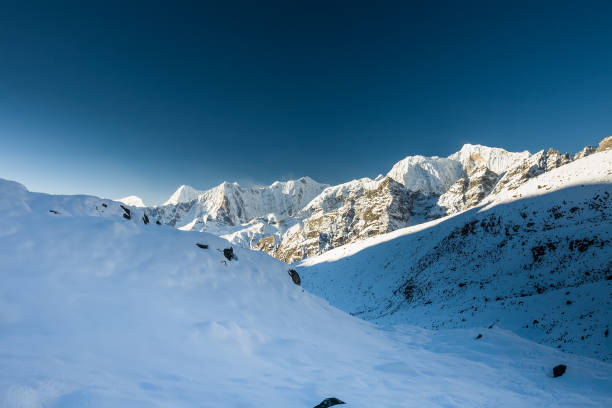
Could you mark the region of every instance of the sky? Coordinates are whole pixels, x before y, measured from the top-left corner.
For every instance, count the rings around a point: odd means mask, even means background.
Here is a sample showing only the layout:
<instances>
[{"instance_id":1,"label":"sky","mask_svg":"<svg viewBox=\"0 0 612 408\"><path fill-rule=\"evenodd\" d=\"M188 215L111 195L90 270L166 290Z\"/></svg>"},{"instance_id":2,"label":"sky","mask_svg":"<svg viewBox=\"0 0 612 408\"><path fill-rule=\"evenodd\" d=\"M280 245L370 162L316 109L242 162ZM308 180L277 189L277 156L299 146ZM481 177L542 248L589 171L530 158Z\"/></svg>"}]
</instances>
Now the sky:
<instances>
[{"instance_id":1,"label":"sky","mask_svg":"<svg viewBox=\"0 0 612 408\"><path fill-rule=\"evenodd\" d=\"M309 176L318 181L333 184L388 172L394 163L410 154L448 156L466 143L490 145L516 151L536 151L550 147L572 153L612 133L612 2L587 1L537 1L307 2L155 2L51 2L9 1L0 3L0 177L20 181L31 190L55 193L86 193L114 199L136 193L148 204L162 204L182 183L204 190L227 180L249 185Z\"/></svg>"}]
</instances>

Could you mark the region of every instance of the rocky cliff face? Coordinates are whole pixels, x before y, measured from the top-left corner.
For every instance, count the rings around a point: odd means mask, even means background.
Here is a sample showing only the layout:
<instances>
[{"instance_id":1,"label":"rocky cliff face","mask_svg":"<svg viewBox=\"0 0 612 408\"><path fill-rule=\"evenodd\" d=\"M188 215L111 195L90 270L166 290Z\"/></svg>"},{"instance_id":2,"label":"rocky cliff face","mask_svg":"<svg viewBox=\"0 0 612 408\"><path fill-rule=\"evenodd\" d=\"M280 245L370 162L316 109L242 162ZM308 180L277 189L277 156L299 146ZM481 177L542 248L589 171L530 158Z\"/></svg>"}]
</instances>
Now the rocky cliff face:
<instances>
[{"instance_id":1,"label":"rocky cliff face","mask_svg":"<svg viewBox=\"0 0 612 408\"><path fill-rule=\"evenodd\" d=\"M269 237L264 239L260 248L287 262L291 262L322 253L330 249L361 239L392 231L409 225L415 193L407 190L403 185L388 177L377 180L363 179L326 189L302 211L304 218L286 232L279 245L274 245Z\"/></svg>"},{"instance_id":2,"label":"rocky cliff face","mask_svg":"<svg viewBox=\"0 0 612 408\"><path fill-rule=\"evenodd\" d=\"M612 136L609 136L601 140L597 149L597 152L600 152L612 149Z\"/></svg>"},{"instance_id":3,"label":"rocky cliff face","mask_svg":"<svg viewBox=\"0 0 612 408\"><path fill-rule=\"evenodd\" d=\"M574 160L576 160L587 156L596 152L597 151L597 147L589 145L587 146L586 146L578 152L574 154L573 159Z\"/></svg>"},{"instance_id":4,"label":"rocky cliff face","mask_svg":"<svg viewBox=\"0 0 612 408\"><path fill-rule=\"evenodd\" d=\"M499 177L498 174L485 167L473 168L471 175L460 179L451 186L448 191L441 195L436 205L429 213L430 218L435 218L465 210L474 206L481 202L491 191L494 187Z\"/></svg>"},{"instance_id":5,"label":"rocky cliff face","mask_svg":"<svg viewBox=\"0 0 612 408\"><path fill-rule=\"evenodd\" d=\"M505 173L497 183L492 192L493 196L505 190L515 190L528 180L553 169L568 163L572 160L568 153L562 154L558 151L551 148L545 151L538 152L512 167Z\"/></svg>"}]
</instances>

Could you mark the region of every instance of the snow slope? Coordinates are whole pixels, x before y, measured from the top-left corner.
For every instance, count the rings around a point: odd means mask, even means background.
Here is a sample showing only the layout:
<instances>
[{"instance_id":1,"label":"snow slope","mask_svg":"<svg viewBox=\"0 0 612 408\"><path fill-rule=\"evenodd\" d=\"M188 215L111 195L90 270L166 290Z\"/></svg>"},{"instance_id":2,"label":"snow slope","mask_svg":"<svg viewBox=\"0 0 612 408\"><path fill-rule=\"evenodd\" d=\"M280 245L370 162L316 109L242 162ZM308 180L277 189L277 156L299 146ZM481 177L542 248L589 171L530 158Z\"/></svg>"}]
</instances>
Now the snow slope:
<instances>
[{"instance_id":1,"label":"snow slope","mask_svg":"<svg viewBox=\"0 0 612 408\"><path fill-rule=\"evenodd\" d=\"M190 186L186 185L181 185L171 196L163 205L176 205L180 203L186 203L197 199L201 195L205 193L205 191L197 190Z\"/></svg>"},{"instance_id":2,"label":"snow slope","mask_svg":"<svg viewBox=\"0 0 612 408\"><path fill-rule=\"evenodd\" d=\"M529 151L517 152L509 152L503 149L479 145L466 144L458 151L447 158L460 162L466 173L468 174L474 169L481 167L485 167L497 174L501 174L510 168L516 165L530 156Z\"/></svg>"},{"instance_id":3,"label":"snow slope","mask_svg":"<svg viewBox=\"0 0 612 408\"><path fill-rule=\"evenodd\" d=\"M491 198L486 205L459 214L341 247L302 262L298 267L303 286L308 290L327 299L334 305L352 314L381 323L410 323L429 328L486 328L492 325L511 330L527 338L572 352L605 360L612 360L612 338L609 334L612 322L612 150L593 154L530 179L516 189L503 192Z\"/></svg>"},{"instance_id":4,"label":"snow slope","mask_svg":"<svg viewBox=\"0 0 612 408\"><path fill-rule=\"evenodd\" d=\"M448 158L441 158L436 156L428 157L418 155L416 156L409 156L394 165L387 175L398 182L402 184L408 189L412 191L417 191L427 194L442 194L457 180L463 176L463 170L461 165L458 161Z\"/></svg>"},{"instance_id":5,"label":"snow slope","mask_svg":"<svg viewBox=\"0 0 612 408\"><path fill-rule=\"evenodd\" d=\"M347 402L347 407L583 406L599 407L612 404L612 367L605 363L572 355L530 342L497 327L487 331L484 337L476 340L477 329L431 331L410 326L380 328L346 314L291 283L284 264L263 253L236 248L237 259L228 262L220 251L229 245L225 240L206 233L186 232L152 223L145 225L138 212L127 219L118 204L86 196L60 197L31 193L17 183L0 180L0 393L0 407L312 407L326 397L335 396ZM564 377L552 379L551 368L562 362L569 367ZM197 242L210 245L206 250L196 247ZM107 203L104 213L95 208Z\"/></svg>"}]
</instances>

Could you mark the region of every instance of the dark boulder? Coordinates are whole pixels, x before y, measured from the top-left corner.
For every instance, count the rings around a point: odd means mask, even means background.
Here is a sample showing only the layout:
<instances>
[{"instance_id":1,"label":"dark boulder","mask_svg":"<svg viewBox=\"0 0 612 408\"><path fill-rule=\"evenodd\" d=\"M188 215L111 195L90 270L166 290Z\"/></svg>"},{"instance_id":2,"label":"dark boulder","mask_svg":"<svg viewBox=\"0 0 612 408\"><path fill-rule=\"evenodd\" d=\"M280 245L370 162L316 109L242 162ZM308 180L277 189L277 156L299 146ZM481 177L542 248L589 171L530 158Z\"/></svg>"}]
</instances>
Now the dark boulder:
<instances>
[{"instance_id":1,"label":"dark boulder","mask_svg":"<svg viewBox=\"0 0 612 408\"><path fill-rule=\"evenodd\" d=\"M540 261L541 258L545 255L546 251L546 246L535 246L530 250L532 251L533 261L536 262Z\"/></svg>"},{"instance_id":2,"label":"dark boulder","mask_svg":"<svg viewBox=\"0 0 612 408\"><path fill-rule=\"evenodd\" d=\"M60 212L55 210L49 210L50 213L58 215L59 213L60 215Z\"/></svg>"},{"instance_id":3,"label":"dark boulder","mask_svg":"<svg viewBox=\"0 0 612 408\"><path fill-rule=\"evenodd\" d=\"M157 225L161 225L161 223L158 219L156 222Z\"/></svg>"},{"instance_id":4,"label":"dark boulder","mask_svg":"<svg viewBox=\"0 0 612 408\"><path fill-rule=\"evenodd\" d=\"M288 272L294 283L299 286L300 284L301 286L301 281L300 277L298 273L295 269L290 269Z\"/></svg>"},{"instance_id":5,"label":"dark boulder","mask_svg":"<svg viewBox=\"0 0 612 408\"><path fill-rule=\"evenodd\" d=\"M144 214L142 218L143 222L145 225L149 224L150 221L147 215L148 214Z\"/></svg>"},{"instance_id":6,"label":"dark boulder","mask_svg":"<svg viewBox=\"0 0 612 408\"><path fill-rule=\"evenodd\" d=\"M122 205L119 206L124 210L124 212L123 217L129 220L131 219L131 210L128 208Z\"/></svg>"},{"instance_id":7,"label":"dark boulder","mask_svg":"<svg viewBox=\"0 0 612 408\"><path fill-rule=\"evenodd\" d=\"M235 258L233 251L233 247L229 247L231 248L227 248L223 249L223 253L226 258L231 261L231 260Z\"/></svg>"},{"instance_id":8,"label":"dark boulder","mask_svg":"<svg viewBox=\"0 0 612 408\"><path fill-rule=\"evenodd\" d=\"M563 364L559 364L561 365L558 365L553 368L553 377L556 378L562 376L566 371L567 366Z\"/></svg>"},{"instance_id":9,"label":"dark boulder","mask_svg":"<svg viewBox=\"0 0 612 408\"><path fill-rule=\"evenodd\" d=\"M332 398L327 398L313 408L327 408L332 406L341 404L345 404L344 402L334 397L330 397Z\"/></svg>"},{"instance_id":10,"label":"dark boulder","mask_svg":"<svg viewBox=\"0 0 612 408\"><path fill-rule=\"evenodd\" d=\"M207 249L208 247L208 245L206 244L196 243L197 246L202 249Z\"/></svg>"}]
</instances>

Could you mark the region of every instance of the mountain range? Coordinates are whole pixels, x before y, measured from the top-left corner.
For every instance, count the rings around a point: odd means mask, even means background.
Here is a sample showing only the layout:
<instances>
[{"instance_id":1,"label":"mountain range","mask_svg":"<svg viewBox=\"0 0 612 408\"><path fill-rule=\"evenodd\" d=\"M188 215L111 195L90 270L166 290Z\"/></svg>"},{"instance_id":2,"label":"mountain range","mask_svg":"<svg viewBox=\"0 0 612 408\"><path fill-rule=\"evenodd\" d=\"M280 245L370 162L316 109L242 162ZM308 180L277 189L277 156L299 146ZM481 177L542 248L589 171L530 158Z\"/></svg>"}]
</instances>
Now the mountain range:
<instances>
[{"instance_id":1,"label":"mountain range","mask_svg":"<svg viewBox=\"0 0 612 408\"><path fill-rule=\"evenodd\" d=\"M225 182L209 190L197 190L184 184L161 206L147 207L143 210L151 219L182 230L205 231L221 236L236 245L265 251L286 262L294 262L318 255L336 247L467 210L515 190L529 180L543 173L610 147L612 136L600 141L599 147L588 146L573 155L550 149L531 154L527 151L509 152L500 148L466 144L457 152L445 158L439 157L409 156L395 164L386 175L354 180L335 186L319 183L308 177L284 182L277 182L265 187L243 187L236 183ZM133 196L121 201L128 205L141 206L141 200Z\"/></svg>"}]
</instances>

